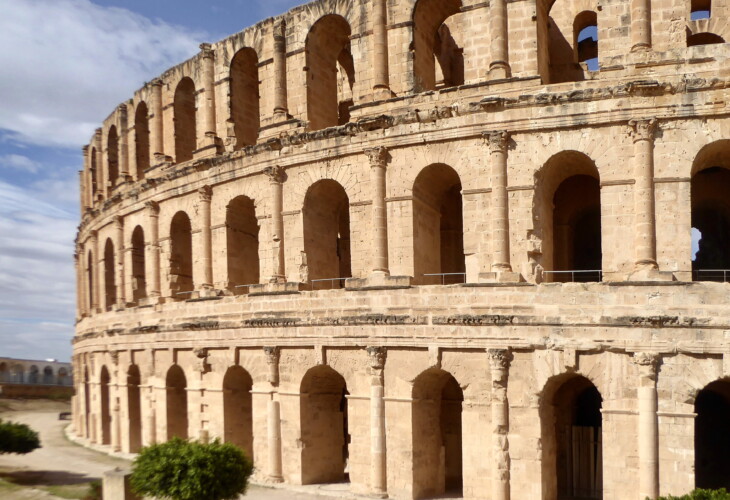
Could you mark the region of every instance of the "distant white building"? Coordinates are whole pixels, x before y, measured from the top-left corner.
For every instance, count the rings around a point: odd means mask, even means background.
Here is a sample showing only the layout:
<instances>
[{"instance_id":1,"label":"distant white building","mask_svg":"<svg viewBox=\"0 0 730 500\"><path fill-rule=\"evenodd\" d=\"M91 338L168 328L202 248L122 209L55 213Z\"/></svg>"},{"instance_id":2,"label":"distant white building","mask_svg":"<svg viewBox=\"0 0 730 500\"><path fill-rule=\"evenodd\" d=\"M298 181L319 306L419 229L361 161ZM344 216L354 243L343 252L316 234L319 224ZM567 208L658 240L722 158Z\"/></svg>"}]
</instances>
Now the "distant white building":
<instances>
[{"instance_id":1,"label":"distant white building","mask_svg":"<svg viewBox=\"0 0 730 500\"><path fill-rule=\"evenodd\" d=\"M0 383L6 383L36 385L51 385L72 386L73 384L71 363L63 362L59 362L53 359L41 360L29 360L0 357Z\"/></svg>"}]
</instances>

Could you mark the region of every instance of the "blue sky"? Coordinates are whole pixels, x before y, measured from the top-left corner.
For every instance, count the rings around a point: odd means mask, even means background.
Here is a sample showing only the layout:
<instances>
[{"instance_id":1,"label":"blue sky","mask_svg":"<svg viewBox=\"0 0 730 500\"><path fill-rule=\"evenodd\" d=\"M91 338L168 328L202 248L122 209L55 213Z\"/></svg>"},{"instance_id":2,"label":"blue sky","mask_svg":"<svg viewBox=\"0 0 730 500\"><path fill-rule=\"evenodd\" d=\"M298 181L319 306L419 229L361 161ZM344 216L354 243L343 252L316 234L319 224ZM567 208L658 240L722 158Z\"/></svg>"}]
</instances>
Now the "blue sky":
<instances>
[{"instance_id":1,"label":"blue sky","mask_svg":"<svg viewBox=\"0 0 730 500\"><path fill-rule=\"evenodd\" d=\"M0 56L0 176L0 357L70 359L75 313L75 274L73 264L73 242L79 218L77 173L81 166L80 148L117 104L132 96L133 91L171 66L195 54L200 42L214 42L270 16L280 14L304 0L27 0L0 0L0 43L5 49Z\"/></svg>"}]
</instances>

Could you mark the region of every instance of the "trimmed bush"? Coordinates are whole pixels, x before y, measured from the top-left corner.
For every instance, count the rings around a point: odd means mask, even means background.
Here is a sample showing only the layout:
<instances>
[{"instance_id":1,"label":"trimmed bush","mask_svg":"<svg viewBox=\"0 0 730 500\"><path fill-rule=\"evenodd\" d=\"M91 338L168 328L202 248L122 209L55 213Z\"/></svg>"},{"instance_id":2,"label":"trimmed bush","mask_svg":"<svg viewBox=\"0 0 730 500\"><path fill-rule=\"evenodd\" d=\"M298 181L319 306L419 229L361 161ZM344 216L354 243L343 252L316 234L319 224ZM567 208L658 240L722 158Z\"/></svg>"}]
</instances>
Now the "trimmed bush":
<instances>
[{"instance_id":1,"label":"trimmed bush","mask_svg":"<svg viewBox=\"0 0 730 500\"><path fill-rule=\"evenodd\" d=\"M686 495L680 497L672 496L659 497L657 500L730 500L730 493L727 492L726 489L722 488L723 489L715 490L697 489Z\"/></svg>"},{"instance_id":2,"label":"trimmed bush","mask_svg":"<svg viewBox=\"0 0 730 500\"><path fill-rule=\"evenodd\" d=\"M10 453L17 454L26 454L31 452L36 449L41 447L38 433L33 431L28 425L6 421L0 421L0 454L6 454Z\"/></svg>"},{"instance_id":3,"label":"trimmed bush","mask_svg":"<svg viewBox=\"0 0 730 500\"><path fill-rule=\"evenodd\" d=\"M231 444L223 444L217 440L208 444L186 441L179 438L174 438L168 442L143 448L134 462L132 475L130 479L132 488L138 495L183 500L223 500L234 499L245 492L249 478L253 471L252 463L239 448Z\"/></svg>"}]
</instances>

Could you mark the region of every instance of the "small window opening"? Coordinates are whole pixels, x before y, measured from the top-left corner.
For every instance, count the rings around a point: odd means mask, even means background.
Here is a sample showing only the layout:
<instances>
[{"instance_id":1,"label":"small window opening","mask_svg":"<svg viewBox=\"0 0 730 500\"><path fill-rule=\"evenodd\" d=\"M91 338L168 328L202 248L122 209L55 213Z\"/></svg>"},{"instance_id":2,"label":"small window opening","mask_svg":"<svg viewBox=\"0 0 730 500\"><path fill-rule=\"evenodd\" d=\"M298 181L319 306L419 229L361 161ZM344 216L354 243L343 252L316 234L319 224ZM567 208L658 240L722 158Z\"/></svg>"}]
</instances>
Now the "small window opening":
<instances>
[{"instance_id":1,"label":"small window opening","mask_svg":"<svg viewBox=\"0 0 730 500\"><path fill-rule=\"evenodd\" d=\"M690 10L690 20L693 21L704 19L709 19L711 16L711 0L692 0Z\"/></svg>"},{"instance_id":2,"label":"small window opening","mask_svg":"<svg viewBox=\"0 0 730 500\"><path fill-rule=\"evenodd\" d=\"M597 14L592 11L584 11L577 15L574 23L575 43L575 48L578 60L578 62L586 62L589 71L598 71L599 67L598 58L598 43Z\"/></svg>"}]
</instances>

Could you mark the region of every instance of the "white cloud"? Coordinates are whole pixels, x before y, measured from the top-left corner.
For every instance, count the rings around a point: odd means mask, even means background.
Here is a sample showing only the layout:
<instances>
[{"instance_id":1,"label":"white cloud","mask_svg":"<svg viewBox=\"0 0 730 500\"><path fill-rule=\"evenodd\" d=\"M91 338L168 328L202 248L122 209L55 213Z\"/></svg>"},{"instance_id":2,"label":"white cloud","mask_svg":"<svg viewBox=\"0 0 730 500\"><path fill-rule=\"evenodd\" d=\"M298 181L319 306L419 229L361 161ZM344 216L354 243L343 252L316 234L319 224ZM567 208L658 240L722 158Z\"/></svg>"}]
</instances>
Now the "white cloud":
<instances>
[{"instance_id":1,"label":"white cloud","mask_svg":"<svg viewBox=\"0 0 730 500\"><path fill-rule=\"evenodd\" d=\"M25 156L16 154L10 154L6 155L0 156L0 168L18 170L34 174L38 172L40 165L33 160Z\"/></svg>"},{"instance_id":2,"label":"white cloud","mask_svg":"<svg viewBox=\"0 0 730 500\"><path fill-rule=\"evenodd\" d=\"M120 102L131 97L134 90L169 67L193 55L204 36L158 20L153 21L125 9L95 5L88 0L0 0L0 44L11 49L0 52L0 67L6 68L0 73L0 95L9 96L0 108L0 129L10 130L13 140L43 145L78 146L87 142L96 127Z\"/></svg>"}]
</instances>

